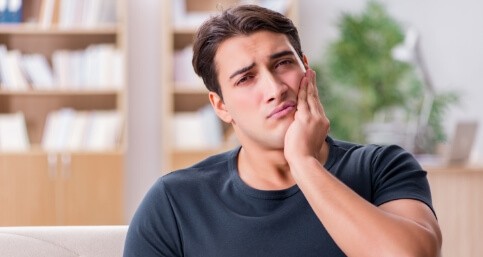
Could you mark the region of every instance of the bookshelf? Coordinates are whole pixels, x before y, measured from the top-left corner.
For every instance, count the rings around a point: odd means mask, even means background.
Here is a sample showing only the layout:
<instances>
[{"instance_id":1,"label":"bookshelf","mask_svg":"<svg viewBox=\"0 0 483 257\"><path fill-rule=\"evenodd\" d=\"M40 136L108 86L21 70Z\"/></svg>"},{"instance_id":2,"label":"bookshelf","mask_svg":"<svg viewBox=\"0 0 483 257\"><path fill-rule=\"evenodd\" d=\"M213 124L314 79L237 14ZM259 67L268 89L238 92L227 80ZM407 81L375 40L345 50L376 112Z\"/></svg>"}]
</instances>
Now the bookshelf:
<instances>
[{"instance_id":1,"label":"bookshelf","mask_svg":"<svg viewBox=\"0 0 483 257\"><path fill-rule=\"evenodd\" d=\"M36 54L45 58L56 80L50 84L41 84L42 88L36 86L33 75L25 75L27 83L23 88L12 88L3 75L0 86L0 115L22 113L24 117L29 145L26 150L19 151L0 148L0 205L2 209L0 216L0 226L31 225L92 225L123 224L123 163L125 152L125 136L127 112L125 75L126 53L124 0L96 0L76 1L54 0L23 0L21 8L21 22L0 21L0 44L5 47L6 52L17 51L22 57ZM115 113L119 118L117 126L112 128L112 134L116 134L115 142L97 149L87 147L80 145L74 149L62 144L56 148L47 148L45 142L46 129L50 114L67 109L76 114L83 113L93 117L105 112ZM66 59L58 67L71 69L68 71L56 69L54 55L63 51L64 57L74 53L87 58L82 60ZM83 139L93 136L93 124L100 123L92 118L81 134ZM94 59L98 55L85 56L103 47L110 50L98 52L104 59ZM52 12L52 19L45 19L45 11L49 4ZM108 65L117 67L108 73L104 72ZM75 77L79 80L63 80L61 77ZM68 132L74 130L74 124L64 130ZM109 75L98 80L93 80L103 74ZM22 71L26 72L26 64L22 62ZM78 66L70 67L70 63L74 63ZM100 64L92 60L102 60ZM68 9L71 15L65 15ZM70 17L77 17L73 21Z\"/></svg>"},{"instance_id":2,"label":"bookshelf","mask_svg":"<svg viewBox=\"0 0 483 257\"><path fill-rule=\"evenodd\" d=\"M167 172L191 165L211 155L233 147L230 127L225 124L211 124L211 127L220 126L221 133L212 141L200 143L192 147L179 146L178 139L198 134L208 124L202 122L197 126L193 125L186 129L179 129L178 123L180 114L190 113L194 115L209 103L208 92L203 83L195 74L191 65L192 43L194 35L199 25L210 15L235 4L240 4L244 2L239 0L211 0L207 1L185 0L165 1L162 7L164 16L163 24L168 24L168 26L161 26L164 45L162 50L163 54L163 69L161 73L163 83L162 92L162 103L163 125L162 134L163 172ZM296 0L273 0L271 1L250 1L254 3L263 3L278 6L284 5L284 13L296 23L298 19L298 4ZM183 139L198 142L199 138ZM210 136L217 133L209 132Z\"/></svg>"}]
</instances>

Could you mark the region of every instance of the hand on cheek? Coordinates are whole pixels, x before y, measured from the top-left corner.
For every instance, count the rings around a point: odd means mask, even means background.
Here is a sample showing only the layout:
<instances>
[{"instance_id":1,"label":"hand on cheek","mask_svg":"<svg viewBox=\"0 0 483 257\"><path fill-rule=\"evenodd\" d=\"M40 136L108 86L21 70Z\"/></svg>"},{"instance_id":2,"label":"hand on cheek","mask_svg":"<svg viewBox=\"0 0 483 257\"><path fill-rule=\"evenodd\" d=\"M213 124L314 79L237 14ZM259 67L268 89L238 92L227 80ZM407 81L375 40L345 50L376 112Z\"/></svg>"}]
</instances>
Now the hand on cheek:
<instances>
[{"instance_id":1,"label":"hand on cheek","mask_svg":"<svg viewBox=\"0 0 483 257\"><path fill-rule=\"evenodd\" d=\"M314 157L318 159L321 149L329 130L330 125L319 99L315 79L315 72L309 68L301 82L298 97L297 110L294 117L294 120L289 127L285 136L284 151L285 157L289 162L298 158L309 157Z\"/></svg>"}]
</instances>

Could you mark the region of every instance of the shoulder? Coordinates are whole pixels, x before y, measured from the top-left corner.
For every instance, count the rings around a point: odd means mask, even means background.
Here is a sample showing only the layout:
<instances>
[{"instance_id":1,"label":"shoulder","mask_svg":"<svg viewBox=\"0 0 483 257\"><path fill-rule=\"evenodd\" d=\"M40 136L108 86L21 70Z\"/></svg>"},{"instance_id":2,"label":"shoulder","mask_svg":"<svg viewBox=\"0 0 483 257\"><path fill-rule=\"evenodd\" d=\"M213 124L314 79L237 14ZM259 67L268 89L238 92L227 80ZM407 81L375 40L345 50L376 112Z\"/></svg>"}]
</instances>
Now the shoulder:
<instances>
[{"instance_id":1,"label":"shoulder","mask_svg":"<svg viewBox=\"0 0 483 257\"><path fill-rule=\"evenodd\" d=\"M431 200L429 186L426 176L426 172L422 168L418 162L410 152L399 146L395 145L378 145L370 144L366 145L356 144L334 140L331 145L334 157L331 169L333 173L354 190L369 201L377 205L396 199L416 199L424 202L431 207Z\"/></svg>"},{"instance_id":2,"label":"shoulder","mask_svg":"<svg viewBox=\"0 0 483 257\"><path fill-rule=\"evenodd\" d=\"M237 148L211 156L189 167L173 171L161 177L159 183L164 184L165 191L175 187L178 191L182 187L210 186L212 184L222 179L226 179L229 175L236 158L239 148Z\"/></svg>"},{"instance_id":3,"label":"shoulder","mask_svg":"<svg viewBox=\"0 0 483 257\"><path fill-rule=\"evenodd\" d=\"M391 145L361 144L353 143L329 138L328 141L330 145L330 150L333 158L340 161L355 162L359 164L363 163L375 167L379 166L388 162L397 160L398 162L403 161L420 167L418 163L411 153L397 145Z\"/></svg>"}]
</instances>

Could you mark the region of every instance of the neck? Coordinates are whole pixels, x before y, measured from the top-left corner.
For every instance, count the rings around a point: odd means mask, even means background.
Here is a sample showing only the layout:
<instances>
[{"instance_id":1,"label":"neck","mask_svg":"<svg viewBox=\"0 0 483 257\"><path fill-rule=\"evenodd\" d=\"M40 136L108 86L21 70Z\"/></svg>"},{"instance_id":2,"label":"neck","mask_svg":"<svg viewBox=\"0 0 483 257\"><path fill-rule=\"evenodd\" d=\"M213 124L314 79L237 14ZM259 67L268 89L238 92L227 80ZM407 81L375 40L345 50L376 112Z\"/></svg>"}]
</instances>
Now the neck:
<instances>
[{"instance_id":1,"label":"neck","mask_svg":"<svg viewBox=\"0 0 483 257\"><path fill-rule=\"evenodd\" d=\"M271 150L261 149L244 145L240 151L238 158L238 170L240 178L248 185L253 188L261 190L280 190L289 188L296 184L284 155L283 149L277 150ZM321 149L321 152L319 162L324 164L328 156L328 145L326 141Z\"/></svg>"}]
</instances>

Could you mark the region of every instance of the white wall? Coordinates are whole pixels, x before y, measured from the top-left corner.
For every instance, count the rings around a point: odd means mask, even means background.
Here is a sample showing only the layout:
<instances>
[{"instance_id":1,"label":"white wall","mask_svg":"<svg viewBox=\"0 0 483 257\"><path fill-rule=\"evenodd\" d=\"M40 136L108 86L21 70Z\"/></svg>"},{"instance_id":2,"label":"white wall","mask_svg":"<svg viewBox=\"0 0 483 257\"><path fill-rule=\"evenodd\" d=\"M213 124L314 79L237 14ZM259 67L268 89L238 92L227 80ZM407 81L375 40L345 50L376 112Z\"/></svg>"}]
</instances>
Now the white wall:
<instances>
[{"instance_id":1,"label":"white wall","mask_svg":"<svg viewBox=\"0 0 483 257\"><path fill-rule=\"evenodd\" d=\"M127 157L125 163L125 212L126 222L129 222L134 212L148 189L160 175L160 152L161 132L160 102L161 66L161 35L160 26L161 22L160 1L142 0L126 1L128 13L127 21L128 73L128 114Z\"/></svg>"},{"instance_id":2,"label":"white wall","mask_svg":"<svg viewBox=\"0 0 483 257\"><path fill-rule=\"evenodd\" d=\"M477 119L479 123L479 129L474 149L474 156L479 162L483 162L483 111L483 59L483 16L481 12L483 8L483 1L477 0L462 0L458 1L440 0L380 0L394 17L405 26L411 26L417 29L421 36L421 44L423 56L426 61L430 74L437 90L456 90L462 93L461 105L452 109L448 114L445 126L449 136L452 133L456 122L462 120ZM360 12L367 1L353 0L299 0L300 34L304 50L312 62L318 62L322 57L329 42L337 37L337 30L336 25L341 12Z\"/></svg>"}]
</instances>

